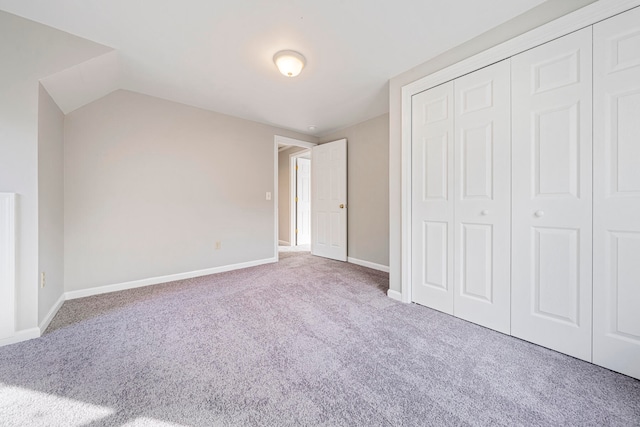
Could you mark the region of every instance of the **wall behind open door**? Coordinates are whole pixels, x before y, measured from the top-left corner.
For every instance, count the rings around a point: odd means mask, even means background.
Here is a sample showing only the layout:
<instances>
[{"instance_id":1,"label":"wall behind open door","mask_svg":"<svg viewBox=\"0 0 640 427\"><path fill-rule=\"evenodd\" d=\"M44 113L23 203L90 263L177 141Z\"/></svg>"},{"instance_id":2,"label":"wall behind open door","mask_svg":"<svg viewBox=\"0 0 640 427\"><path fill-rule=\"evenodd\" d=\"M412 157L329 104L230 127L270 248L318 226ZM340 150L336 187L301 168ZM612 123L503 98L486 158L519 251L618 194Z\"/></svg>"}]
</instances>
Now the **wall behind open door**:
<instances>
[{"instance_id":1,"label":"wall behind open door","mask_svg":"<svg viewBox=\"0 0 640 427\"><path fill-rule=\"evenodd\" d=\"M377 117L340 130L322 137L320 143L332 141L344 138L348 140L347 154L348 208L348 261L357 263L388 272L389 258L389 118L387 113Z\"/></svg>"},{"instance_id":2,"label":"wall behind open door","mask_svg":"<svg viewBox=\"0 0 640 427\"><path fill-rule=\"evenodd\" d=\"M312 180L312 192L311 215L312 231L311 238L313 255L344 261L347 261L347 139L336 141L320 145L312 148L312 162L311 166Z\"/></svg>"}]
</instances>

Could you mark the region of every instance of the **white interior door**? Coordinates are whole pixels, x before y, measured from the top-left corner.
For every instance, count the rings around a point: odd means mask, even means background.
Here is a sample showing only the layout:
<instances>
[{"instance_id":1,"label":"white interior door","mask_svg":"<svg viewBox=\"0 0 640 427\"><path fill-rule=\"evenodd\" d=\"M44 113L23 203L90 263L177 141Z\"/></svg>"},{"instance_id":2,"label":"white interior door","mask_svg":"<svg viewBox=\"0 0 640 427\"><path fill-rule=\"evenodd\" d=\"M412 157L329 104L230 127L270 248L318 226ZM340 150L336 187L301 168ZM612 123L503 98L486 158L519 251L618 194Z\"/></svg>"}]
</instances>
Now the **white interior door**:
<instances>
[{"instance_id":1,"label":"white interior door","mask_svg":"<svg viewBox=\"0 0 640 427\"><path fill-rule=\"evenodd\" d=\"M413 96L412 101L412 288L412 298L415 302L453 315L453 222L454 218L453 189L453 142L454 138L453 119L453 82L449 82Z\"/></svg>"},{"instance_id":2,"label":"white interior door","mask_svg":"<svg viewBox=\"0 0 640 427\"><path fill-rule=\"evenodd\" d=\"M310 171L311 167L311 160L299 157L296 160L297 164L296 177L296 228L295 239L296 245L306 245L310 243L311 237L311 197L310 199L311 185L310 183L311 177Z\"/></svg>"},{"instance_id":3,"label":"white interior door","mask_svg":"<svg viewBox=\"0 0 640 427\"><path fill-rule=\"evenodd\" d=\"M312 186L311 221L311 254L342 261L347 261L347 140L343 139L313 147L311 161Z\"/></svg>"},{"instance_id":4,"label":"white interior door","mask_svg":"<svg viewBox=\"0 0 640 427\"><path fill-rule=\"evenodd\" d=\"M593 362L640 379L640 8L628 12L594 25L594 277Z\"/></svg>"},{"instance_id":5,"label":"white interior door","mask_svg":"<svg viewBox=\"0 0 640 427\"><path fill-rule=\"evenodd\" d=\"M589 27L520 54L512 58L512 247L512 335L585 360L591 360L592 268L592 61L592 31Z\"/></svg>"},{"instance_id":6,"label":"white interior door","mask_svg":"<svg viewBox=\"0 0 640 427\"><path fill-rule=\"evenodd\" d=\"M510 225L511 203L510 186L511 182L510 87L510 70L509 59L454 80L455 107L455 208L454 315L504 333L510 333Z\"/></svg>"}]
</instances>

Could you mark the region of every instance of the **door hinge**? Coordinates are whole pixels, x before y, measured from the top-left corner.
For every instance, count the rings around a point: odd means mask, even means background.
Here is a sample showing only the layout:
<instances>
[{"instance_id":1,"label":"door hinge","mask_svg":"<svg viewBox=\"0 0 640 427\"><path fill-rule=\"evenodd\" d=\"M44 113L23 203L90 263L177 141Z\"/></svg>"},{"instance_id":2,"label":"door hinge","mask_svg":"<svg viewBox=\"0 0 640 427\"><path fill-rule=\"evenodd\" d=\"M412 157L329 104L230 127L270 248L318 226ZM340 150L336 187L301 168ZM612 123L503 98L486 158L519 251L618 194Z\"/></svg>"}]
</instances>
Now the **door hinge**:
<instances>
[{"instance_id":1,"label":"door hinge","mask_svg":"<svg viewBox=\"0 0 640 427\"><path fill-rule=\"evenodd\" d=\"M298 229L295 229L295 233L298 234Z\"/></svg>"},{"instance_id":2,"label":"door hinge","mask_svg":"<svg viewBox=\"0 0 640 427\"><path fill-rule=\"evenodd\" d=\"M298 197L295 197L295 201L297 204L298 200Z\"/></svg>"},{"instance_id":3,"label":"door hinge","mask_svg":"<svg viewBox=\"0 0 640 427\"><path fill-rule=\"evenodd\" d=\"M298 165L296 165L295 168L296 172L298 169Z\"/></svg>"}]
</instances>

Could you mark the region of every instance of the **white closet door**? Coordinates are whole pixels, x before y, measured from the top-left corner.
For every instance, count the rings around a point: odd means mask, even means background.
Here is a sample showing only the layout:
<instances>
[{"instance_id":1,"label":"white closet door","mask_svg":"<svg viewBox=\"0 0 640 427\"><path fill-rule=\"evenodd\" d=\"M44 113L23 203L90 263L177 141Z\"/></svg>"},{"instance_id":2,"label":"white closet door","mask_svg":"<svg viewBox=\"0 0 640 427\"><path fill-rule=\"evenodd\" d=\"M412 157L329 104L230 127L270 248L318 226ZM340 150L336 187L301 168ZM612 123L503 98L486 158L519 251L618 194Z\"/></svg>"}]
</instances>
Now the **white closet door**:
<instances>
[{"instance_id":1,"label":"white closet door","mask_svg":"<svg viewBox=\"0 0 640 427\"><path fill-rule=\"evenodd\" d=\"M640 379L640 7L595 25L594 30L594 289L593 362L608 368Z\"/></svg>"},{"instance_id":2,"label":"white closet door","mask_svg":"<svg viewBox=\"0 0 640 427\"><path fill-rule=\"evenodd\" d=\"M454 315L504 333L510 333L510 170L510 72L509 59L454 80L455 107L455 210Z\"/></svg>"},{"instance_id":3,"label":"white closet door","mask_svg":"<svg viewBox=\"0 0 640 427\"><path fill-rule=\"evenodd\" d=\"M512 58L512 245L512 335L585 360L591 361L592 267L592 103L592 31L589 27L520 54Z\"/></svg>"},{"instance_id":4,"label":"white closet door","mask_svg":"<svg viewBox=\"0 0 640 427\"><path fill-rule=\"evenodd\" d=\"M453 314L453 209L453 81L413 96L412 102L412 298L414 302L448 313Z\"/></svg>"}]
</instances>

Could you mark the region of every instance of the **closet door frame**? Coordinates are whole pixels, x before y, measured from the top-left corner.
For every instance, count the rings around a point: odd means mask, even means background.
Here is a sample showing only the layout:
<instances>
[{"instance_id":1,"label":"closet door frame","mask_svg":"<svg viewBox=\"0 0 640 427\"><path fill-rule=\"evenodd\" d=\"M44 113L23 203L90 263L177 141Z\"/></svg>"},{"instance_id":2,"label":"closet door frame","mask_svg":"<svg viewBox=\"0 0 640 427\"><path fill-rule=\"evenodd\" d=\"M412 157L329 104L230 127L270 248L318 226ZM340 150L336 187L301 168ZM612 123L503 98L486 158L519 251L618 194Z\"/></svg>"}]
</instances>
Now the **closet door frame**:
<instances>
[{"instance_id":1,"label":"closet door frame","mask_svg":"<svg viewBox=\"0 0 640 427\"><path fill-rule=\"evenodd\" d=\"M401 160L401 239L400 270L401 292L390 290L388 296L406 303L412 302L412 262L412 234L411 217L412 201L411 196L412 172L411 168L412 158L411 148L412 142L412 99L414 95L525 51L631 9L640 5L640 0L600 0L571 13L480 53L402 87L402 107L401 111L402 123Z\"/></svg>"}]
</instances>

